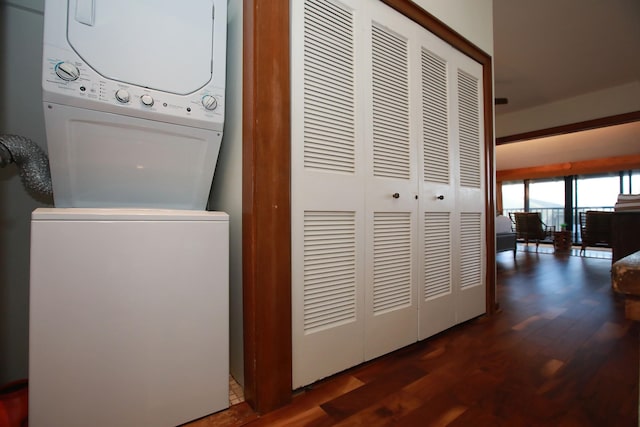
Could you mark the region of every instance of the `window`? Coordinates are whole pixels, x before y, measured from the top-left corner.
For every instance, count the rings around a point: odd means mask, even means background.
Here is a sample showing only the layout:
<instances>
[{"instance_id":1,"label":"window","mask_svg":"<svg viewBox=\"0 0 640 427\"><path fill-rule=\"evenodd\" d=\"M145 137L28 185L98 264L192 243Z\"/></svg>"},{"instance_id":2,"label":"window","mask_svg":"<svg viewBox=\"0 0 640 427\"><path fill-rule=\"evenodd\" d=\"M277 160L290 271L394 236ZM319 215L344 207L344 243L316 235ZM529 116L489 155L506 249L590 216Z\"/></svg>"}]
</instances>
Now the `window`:
<instances>
[{"instance_id":1,"label":"window","mask_svg":"<svg viewBox=\"0 0 640 427\"><path fill-rule=\"evenodd\" d=\"M553 178L546 180L532 180L529 185L529 210L532 212L540 212L542 221L549 226L555 226L558 231L561 225L564 221L565 197L565 185L564 178Z\"/></svg>"},{"instance_id":2,"label":"window","mask_svg":"<svg viewBox=\"0 0 640 427\"><path fill-rule=\"evenodd\" d=\"M595 176L578 176L575 185L575 206L579 211L594 210L611 210L617 201L617 197L620 192L620 177L618 173Z\"/></svg>"},{"instance_id":3,"label":"window","mask_svg":"<svg viewBox=\"0 0 640 427\"><path fill-rule=\"evenodd\" d=\"M621 172L622 186L622 192L625 194L640 194L640 170L636 170L632 171L627 171Z\"/></svg>"},{"instance_id":4,"label":"window","mask_svg":"<svg viewBox=\"0 0 640 427\"><path fill-rule=\"evenodd\" d=\"M506 182L502 184L502 200L503 212L506 216L509 211L524 211L525 198L524 183L520 181L518 182Z\"/></svg>"},{"instance_id":5,"label":"window","mask_svg":"<svg viewBox=\"0 0 640 427\"><path fill-rule=\"evenodd\" d=\"M634 194L640 194L640 170L637 170L632 172L631 180L630 186L629 193Z\"/></svg>"},{"instance_id":6,"label":"window","mask_svg":"<svg viewBox=\"0 0 640 427\"><path fill-rule=\"evenodd\" d=\"M588 210L596 210L613 211L619 193L640 195L640 170L627 170L593 175L569 176L544 179L502 182L502 198L503 214L508 216L510 212L523 211L539 212L544 223L549 226L555 226L558 231L561 225L566 222L574 231L574 241L579 241L579 213ZM567 193L565 198L565 188Z\"/></svg>"}]
</instances>

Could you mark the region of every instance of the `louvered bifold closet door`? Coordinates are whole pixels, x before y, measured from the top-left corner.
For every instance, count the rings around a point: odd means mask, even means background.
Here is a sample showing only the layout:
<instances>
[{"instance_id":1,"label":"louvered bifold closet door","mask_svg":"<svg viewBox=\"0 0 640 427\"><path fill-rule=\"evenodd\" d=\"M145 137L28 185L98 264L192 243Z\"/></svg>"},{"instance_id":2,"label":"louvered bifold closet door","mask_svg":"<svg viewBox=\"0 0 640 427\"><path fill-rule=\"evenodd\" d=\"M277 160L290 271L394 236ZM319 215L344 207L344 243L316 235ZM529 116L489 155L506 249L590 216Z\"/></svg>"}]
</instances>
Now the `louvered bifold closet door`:
<instances>
[{"instance_id":1,"label":"louvered bifold closet door","mask_svg":"<svg viewBox=\"0 0 640 427\"><path fill-rule=\"evenodd\" d=\"M353 1L316 0L292 1L292 33L298 35L292 42L292 289L293 388L296 388L363 362L364 250L364 172L361 121L357 117L359 107L358 56L355 46L359 43L358 18Z\"/></svg>"},{"instance_id":2,"label":"louvered bifold closet door","mask_svg":"<svg viewBox=\"0 0 640 427\"><path fill-rule=\"evenodd\" d=\"M457 143L459 155L458 182L459 238L459 252L460 266L457 270L458 276L453 279L457 289L456 308L457 324L486 313L486 245L484 197L485 193L484 164L484 139L482 97L482 66L466 56L460 55L455 58L455 78L457 89L455 101L455 110L457 126Z\"/></svg>"},{"instance_id":3,"label":"louvered bifold closet door","mask_svg":"<svg viewBox=\"0 0 640 427\"><path fill-rule=\"evenodd\" d=\"M422 31L420 38L420 88L421 133L420 142L420 227L419 239L421 252L420 256L421 260L419 274L420 293L419 326L419 338L424 339L455 325L455 298L453 285L454 251L455 238L452 234L457 215L455 211L457 194L455 185L454 160L455 150L452 129L451 98L454 94L454 88L451 84L451 68L449 60L452 49L442 41L426 31Z\"/></svg>"},{"instance_id":4,"label":"louvered bifold closet door","mask_svg":"<svg viewBox=\"0 0 640 427\"><path fill-rule=\"evenodd\" d=\"M416 259L417 185L417 169L412 100L412 56L410 39L413 28L404 17L390 12L388 7L379 2L369 2L371 21L368 32L370 39L368 55L371 73L366 110L368 143L365 147L367 160L366 204L365 349L365 359L369 360L417 341Z\"/></svg>"},{"instance_id":5,"label":"louvered bifold closet door","mask_svg":"<svg viewBox=\"0 0 640 427\"><path fill-rule=\"evenodd\" d=\"M484 243L484 175L483 150L481 65L424 30L422 34L421 146L420 213L423 222L420 237L424 260L419 279L423 288L419 314L419 338L423 339L485 312Z\"/></svg>"},{"instance_id":6,"label":"louvered bifold closet door","mask_svg":"<svg viewBox=\"0 0 640 427\"><path fill-rule=\"evenodd\" d=\"M379 0L297 0L291 2L291 27L292 133L291 166L293 388L297 388L432 335L484 311L484 167L482 152L481 66Z\"/></svg>"}]
</instances>

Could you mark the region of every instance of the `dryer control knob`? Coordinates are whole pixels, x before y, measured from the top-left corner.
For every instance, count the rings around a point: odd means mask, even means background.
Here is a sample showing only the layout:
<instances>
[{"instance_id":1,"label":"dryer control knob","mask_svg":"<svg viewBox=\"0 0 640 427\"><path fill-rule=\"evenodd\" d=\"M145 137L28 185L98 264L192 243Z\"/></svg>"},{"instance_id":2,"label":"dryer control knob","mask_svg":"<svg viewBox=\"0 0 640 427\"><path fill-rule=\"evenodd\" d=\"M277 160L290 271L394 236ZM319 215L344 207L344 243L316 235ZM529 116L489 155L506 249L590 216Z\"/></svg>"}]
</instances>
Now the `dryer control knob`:
<instances>
[{"instance_id":1,"label":"dryer control knob","mask_svg":"<svg viewBox=\"0 0 640 427\"><path fill-rule=\"evenodd\" d=\"M145 94L141 96L141 102L146 106L151 106L154 104L154 100L151 95L147 94Z\"/></svg>"},{"instance_id":2,"label":"dryer control knob","mask_svg":"<svg viewBox=\"0 0 640 427\"><path fill-rule=\"evenodd\" d=\"M206 95L202 97L202 104L206 110L215 110L217 107L217 100L214 96L208 95Z\"/></svg>"},{"instance_id":3,"label":"dryer control knob","mask_svg":"<svg viewBox=\"0 0 640 427\"><path fill-rule=\"evenodd\" d=\"M74 65L70 63L66 62L59 62L54 68L56 75L62 79L66 81L74 81L78 79L80 75L79 69Z\"/></svg>"},{"instance_id":4,"label":"dryer control knob","mask_svg":"<svg viewBox=\"0 0 640 427\"><path fill-rule=\"evenodd\" d=\"M120 89L116 91L115 96L116 100L124 104L128 103L130 100L130 95L128 91L124 89Z\"/></svg>"}]
</instances>

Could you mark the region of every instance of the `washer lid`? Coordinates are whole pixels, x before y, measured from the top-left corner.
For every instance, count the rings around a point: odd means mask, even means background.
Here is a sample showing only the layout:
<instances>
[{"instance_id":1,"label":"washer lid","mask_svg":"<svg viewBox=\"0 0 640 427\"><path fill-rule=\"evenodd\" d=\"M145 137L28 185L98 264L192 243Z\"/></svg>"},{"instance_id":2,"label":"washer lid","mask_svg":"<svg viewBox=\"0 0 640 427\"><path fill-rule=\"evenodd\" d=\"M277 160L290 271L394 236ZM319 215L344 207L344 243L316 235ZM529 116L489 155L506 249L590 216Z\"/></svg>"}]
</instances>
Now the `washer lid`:
<instances>
[{"instance_id":1,"label":"washer lid","mask_svg":"<svg viewBox=\"0 0 640 427\"><path fill-rule=\"evenodd\" d=\"M182 95L191 93L201 88L211 80L214 13L213 0L190 0L186 1L160 0L69 0L67 37L70 44L80 57L98 73L107 78L125 83Z\"/></svg>"}]
</instances>

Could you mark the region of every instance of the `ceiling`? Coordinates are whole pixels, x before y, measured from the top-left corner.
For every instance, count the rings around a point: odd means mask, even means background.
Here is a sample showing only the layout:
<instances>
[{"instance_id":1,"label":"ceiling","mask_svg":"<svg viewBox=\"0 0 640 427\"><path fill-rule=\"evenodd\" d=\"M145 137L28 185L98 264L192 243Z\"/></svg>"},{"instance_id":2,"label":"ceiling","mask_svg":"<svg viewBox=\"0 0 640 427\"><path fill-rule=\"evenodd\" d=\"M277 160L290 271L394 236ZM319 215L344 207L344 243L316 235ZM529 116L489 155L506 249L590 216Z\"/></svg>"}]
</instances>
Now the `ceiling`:
<instances>
[{"instance_id":1,"label":"ceiling","mask_svg":"<svg viewBox=\"0 0 640 427\"><path fill-rule=\"evenodd\" d=\"M520 110L598 90L640 80L640 0L493 0L494 14L494 52L495 96L508 98L508 105L497 105L495 111L497 115Z\"/></svg>"},{"instance_id":2,"label":"ceiling","mask_svg":"<svg viewBox=\"0 0 640 427\"><path fill-rule=\"evenodd\" d=\"M637 154L640 131L640 121L635 122L594 129L587 131L558 135L520 142L510 143L501 145L496 148L496 170L516 169L554 164L566 164L572 162L578 162L598 158L612 157L612 150L608 143L603 145L603 141L618 140L615 156L627 156Z\"/></svg>"}]
</instances>

